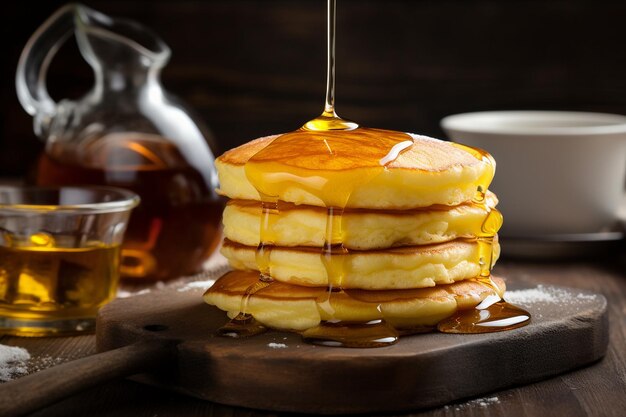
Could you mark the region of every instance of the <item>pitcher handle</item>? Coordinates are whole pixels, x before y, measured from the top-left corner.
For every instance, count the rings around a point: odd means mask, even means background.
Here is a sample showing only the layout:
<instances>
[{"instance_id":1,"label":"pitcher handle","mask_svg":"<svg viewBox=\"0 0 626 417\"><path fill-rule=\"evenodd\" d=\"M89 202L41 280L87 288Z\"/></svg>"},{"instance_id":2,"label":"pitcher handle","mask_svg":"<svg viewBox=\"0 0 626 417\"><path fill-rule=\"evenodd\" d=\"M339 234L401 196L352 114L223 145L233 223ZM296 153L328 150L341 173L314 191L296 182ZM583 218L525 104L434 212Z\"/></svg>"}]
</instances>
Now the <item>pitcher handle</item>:
<instances>
[{"instance_id":1,"label":"pitcher handle","mask_svg":"<svg viewBox=\"0 0 626 417\"><path fill-rule=\"evenodd\" d=\"M61 46L72 35L74 28L74 17L77 4L67 4L58 10L40 26L28 41L19 59L16 75L16 87L18 98L22 106L30 115L34 116L34 131L41 138L46 138L48 130L55 115L57 105L49 96L46 86L46 74L50 63Z\"/></svg>"}]
</instances>

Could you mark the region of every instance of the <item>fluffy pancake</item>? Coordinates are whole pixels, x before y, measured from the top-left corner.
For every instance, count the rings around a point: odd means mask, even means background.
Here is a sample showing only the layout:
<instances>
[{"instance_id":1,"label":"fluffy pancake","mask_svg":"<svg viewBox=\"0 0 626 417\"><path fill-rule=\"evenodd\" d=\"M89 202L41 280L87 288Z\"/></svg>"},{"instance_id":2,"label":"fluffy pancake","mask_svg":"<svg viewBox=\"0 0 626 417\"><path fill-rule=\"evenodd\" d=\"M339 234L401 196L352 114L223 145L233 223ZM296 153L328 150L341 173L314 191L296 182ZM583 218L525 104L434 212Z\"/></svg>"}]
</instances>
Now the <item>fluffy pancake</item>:
<instances>
[{"instance_id":1,"label":"fluffy pancake","mask_svg":"<svg viewBox=\"0 0 626 417\"><path fill-rule=\"evenodd\" d=\"M283 139L284 136L270 136L258 139L226 152L215 161L220 181L220 193L232 199L260 200L258 189L283 201L316 206L387 209L406 209L436 205L452 206L471 201L479 187L486 190L494 175L495 163L491 157L461 146L423 136L373 129L360 128L349 133L353 141L345 141L345 133L335 132L314 133L298 132L291 146L276 147L277 151L263 153L273 141ZM397 152L385 147L387 143L407 144ZM328 147L327 156L316 147ZM406 141L398 142L397 135L404 135ZM394 141L387 140L394 134Z\"/></svg>"},{"instance_id":2,"label":"fluffy pancake","mask_svg":"<svg viewBox=\"0 0 626 417\"><path fill-rule=\"evenodd\" d=\"M434 245L404 247L366 251L350 251L346 254L333 255L333 261L342 262L341 268L344 275L340 282L329 282L328 273L319 248L294 247L274 247L271 252L270 274L276 280L296 285L325 287L331 284L347 289L386 290L431 287L437 284L447 284L464 279L473 278L480 274L480 247L477 242L460 240ZM222 247L222 252L234 269L243 270L257 270L255 254L256 248L235 243L226 239ZM494 263L499 255L499 245L494 241Z\"/></svg>"},{"instance_id":3,"label":"fluffy pancake","mask_svg":"<svg viewBox=\"0 0 626 417\"><path fill-rule=\"evenodd\" d=\"M299 331L315 327L320 321L333 319L349 322L366 322L378 319L384 319L393 326L400 329L424 326L433 326L459 309L468 309L475 306L486 297L494 293L490 287L475 280L467 280L462 282L430 288L395 291L375 291L351 290L333 294L329 301L335 313L330 317L325 309L318 307L316 300L324 300L327 295L326 289L296 286L275 281L268 286L256 292L248 301L246 312L250 314L263 324L273 328ZM258 272L232 271L219 279L204 295L204 301L228 312L229 317L235 317L240 310L242 298L246 289L258 281ZM502 296L505 290L504 282L498 278L493 278L499 289L499 295Z\"/></svg>"},{"instance_id":4,"label":"fluffy pancake","mask_svg":"<svg viewBox=\"0 0 626 417\"><path fill-rule=\"evenodd\" d=\"M462 237L471 237L480 234L482 225L487 217L489 208L495 207L497 201L494 194L489 193L487 199L487 208L480 205L468 204L452 207L440 206L427 209L401 210L385 210L349 209L344 212L342 218L342 240L345 248L363 250L439 243L453 240ZM285 203L280 205L280 212L266 238L278 246L300 246L323 247L325 238L327 215L326 209L320 207ZM223 213L224 234L227 239L244 245L255 246L259 244L259 235L262 213L260 202L248 200L230 200Z\"/></svg>"}]
</instances>

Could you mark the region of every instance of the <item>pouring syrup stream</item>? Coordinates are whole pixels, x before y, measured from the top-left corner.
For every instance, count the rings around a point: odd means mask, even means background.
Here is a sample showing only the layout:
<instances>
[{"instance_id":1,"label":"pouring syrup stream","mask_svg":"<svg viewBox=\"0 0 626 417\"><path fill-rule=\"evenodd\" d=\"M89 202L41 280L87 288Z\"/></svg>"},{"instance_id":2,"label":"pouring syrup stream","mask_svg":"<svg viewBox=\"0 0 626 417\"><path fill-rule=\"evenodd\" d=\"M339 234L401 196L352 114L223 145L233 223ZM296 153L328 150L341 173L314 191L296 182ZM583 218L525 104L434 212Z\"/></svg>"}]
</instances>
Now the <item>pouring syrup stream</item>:
<instances>
[{"instance_id":1,"label":"pouring syrup stream","mask_svg":"<svg viewBox=\"0 0 626 417\"><path fill-rule=\"evenodd\" d=\"M307 130L316 131L343 130L352 130L359 127L358 123L343 119L336 114L335 107L335 49L336 27L336 0L327 0L327 77L325 103L323 112L320 116L305 123L302 128Z\"/></svg>"}]
</instances>

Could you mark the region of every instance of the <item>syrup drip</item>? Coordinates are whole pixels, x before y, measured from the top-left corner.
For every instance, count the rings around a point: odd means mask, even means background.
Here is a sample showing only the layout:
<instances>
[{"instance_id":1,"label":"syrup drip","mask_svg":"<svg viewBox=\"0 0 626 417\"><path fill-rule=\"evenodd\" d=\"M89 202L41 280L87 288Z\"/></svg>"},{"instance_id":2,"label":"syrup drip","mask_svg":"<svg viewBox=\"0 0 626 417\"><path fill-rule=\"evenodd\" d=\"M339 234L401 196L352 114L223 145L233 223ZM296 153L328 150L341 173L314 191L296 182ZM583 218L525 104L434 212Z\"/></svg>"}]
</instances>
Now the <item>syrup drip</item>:
<instances>
[{"instance_id":1,"label":"syrup drip","mask_svg":"<svg viewBox=\"0 0 626 417\"><path fill-rule=\"evenodd\" d=\"M262 196L262 219L260 231L260 241L255 254L256 262L260 272L260 281L265 282L272 282L270 266L271 268L271 252L275 244L275 239L273 236L274 224L279 214L278 203L278 199L266 196Z\"/></svg>"},{"instance_id":2,"label":"syrup drip","mask_svg":"<svg viewBox=\"0 0 626 417\"><path fill-rule=\"evenodd\" d=\"M274 245L274 240L272 236L275 221L279 213L277 199L264 195L262 198L262 218L260 232L260 242L255 253L256 261L259 271L259 280L247 288L243 296L239 312L232 320L218 330L219 334L232 337L246 337L251 336L265 332L267 328L256 320L253 316L248 313L248 304L252 296L257 292L270 286L273 281L271 274L271 252Z\"/></svg>"},{"instance_id":3,"label":"syrup drip","mask_svg":"<svg viewBox=\"0 0 626 417\"><path fill-rule=\"evenodd\" d=\"M501 299L498 295L494 294L486 298L477 306L473 309L462 311L440 322L437 327L439 331L446 333L483 333L503 331L525 326L530 321L530 314L523 309L514 305L508 303ZM492 281L489 285L493 285Z\"/></svg>"},{"instance_id":4,"label":"syrup drip","mask_svg":"<svg viewBox=\"0 0 626 417\"><path fill-rule=\"evenodd\" d=\"M476 193L473 202L488 210L488 214L481 226L481 232L476 237L479 248L479 264L481 268L480 274L477 280L494 289L494 294L489 296L473 309L458 311L450 317L440 322L437 327L440 332L447 333L484 333L508 330L522 327L528 324L530 320L530 313L523 309L507 302L497 294L497 286L491 278L491 271L494 262L494 247L493 243L497 232L501 226L503 221L501 213L495 208L489 208L486 203L486 192L490 181L482 179L478 184ZM493 168L491 175L495 174L495 161L488 153L482 150L455 143L453 145L470 153L488 163Z\"/></svg>"},{"instance_id":5,"label":"syrup drip","mask_svg":"<svg viewBox=\"0 0 626 417\"><path fill-rule=\"evenodd\" d=\"M323 296L317 299L317 306L321 316L328 316L327 322L335 322L335 311L331 303L331 298L334 292L343 291L342 286L345 274L344 270L345 256L348 252L342 242L342 229L341 225L343 210L330 207L327 210L325 241L322 251L321 256L328 278L328 286L327 290Z\"/></svg>"},{"instance_id":6,"label":"syrup drip","mask_svg":"<svg viewBox=\"0 0 626 417\"><path fill-rule=\"evenodd\" d=\"M340 296L350 298L349 294L344 291L342 286L345 273L345 258L348 251L343 245L342 229L341 224L343 210L329 207L327 213L325 241L321 256L328 278L329 285L324 295L316 299L317 307L323 320L318 326L305 330L302 334L304 342L325 346L360 347L381 347L395 343L398 339L398 332L392 327L386 324L384 320L380 319L367 322L348 322L337 320L335 316L335 310L332 304L332 298ZM380 303L376 308L380 311Z\"/></svg>"}]
</instances>

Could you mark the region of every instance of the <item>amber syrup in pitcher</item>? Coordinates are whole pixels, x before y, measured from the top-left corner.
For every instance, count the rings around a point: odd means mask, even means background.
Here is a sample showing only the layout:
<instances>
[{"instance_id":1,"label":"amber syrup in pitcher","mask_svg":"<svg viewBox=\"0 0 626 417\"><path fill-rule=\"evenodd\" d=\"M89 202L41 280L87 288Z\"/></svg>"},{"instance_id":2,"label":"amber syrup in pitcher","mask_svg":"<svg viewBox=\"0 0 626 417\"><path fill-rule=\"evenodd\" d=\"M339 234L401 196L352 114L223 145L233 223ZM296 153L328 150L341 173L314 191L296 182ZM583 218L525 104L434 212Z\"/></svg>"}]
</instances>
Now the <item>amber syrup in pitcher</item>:
<instances>
[{"instance_id":1,"label":"amber syrup in pitcher","mask_svg":"<svg viewBox=\"0 0 626 417\"><path fill-rule=\"evenodd\" d=\"M40 157L36 177L37 185L103 185L119 187L131 190L140 196L142 202L132 213L122 248L121 272L122 278L160 280L196 273L200 271L204 262L216 247L221 237L220 226L223 201L215 193L209 180L200 171L189 164L174 144L156 135L132 133L114 133L82 146L75 154L47 152Z\"/></svg>"}]
</instances>

